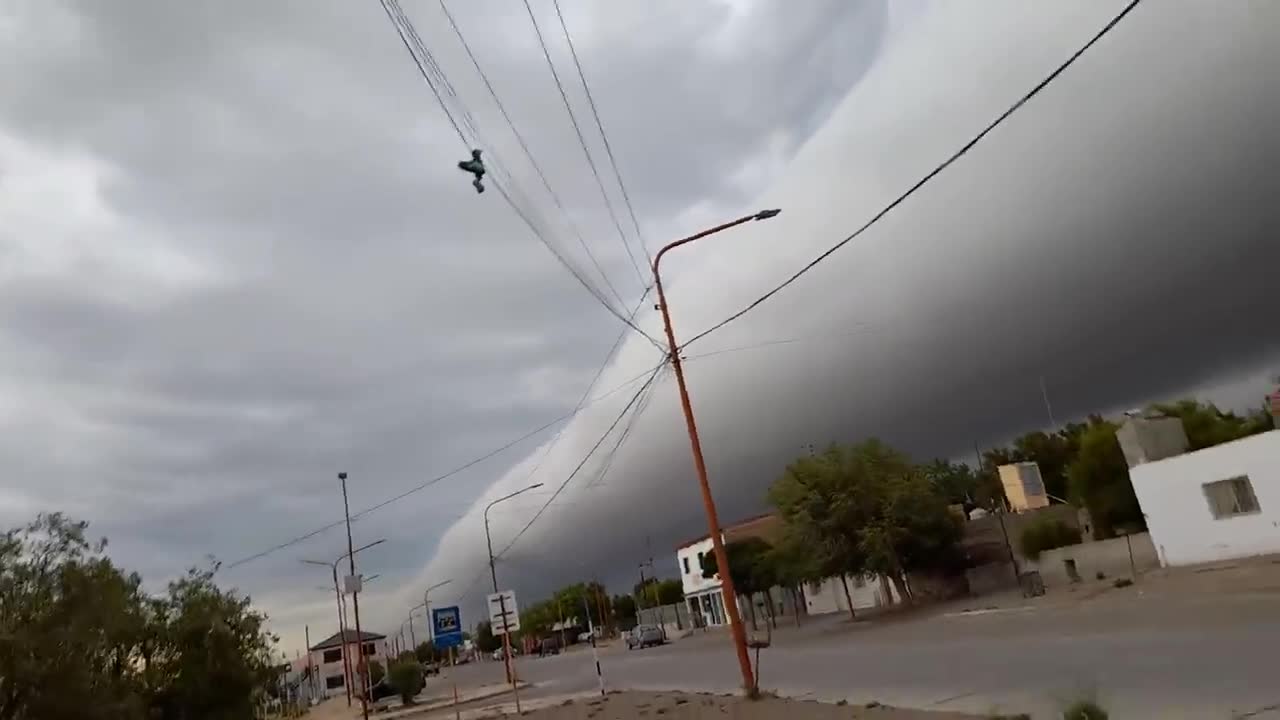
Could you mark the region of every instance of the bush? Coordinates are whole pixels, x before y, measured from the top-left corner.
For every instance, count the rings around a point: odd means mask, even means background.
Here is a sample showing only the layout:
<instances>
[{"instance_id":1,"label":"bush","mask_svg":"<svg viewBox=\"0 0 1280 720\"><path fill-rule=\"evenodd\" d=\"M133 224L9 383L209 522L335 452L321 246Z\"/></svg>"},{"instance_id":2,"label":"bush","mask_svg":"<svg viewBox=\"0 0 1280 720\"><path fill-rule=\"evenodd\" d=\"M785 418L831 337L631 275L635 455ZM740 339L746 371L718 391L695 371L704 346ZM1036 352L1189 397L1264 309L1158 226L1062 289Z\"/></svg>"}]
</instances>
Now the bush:
<instances>
[{"instance_id":1,"label":"bush","mask_svg":"<svg viewBox=\"0 0 1280 720\"><path fill-rule=\"evenodd\" d=\"M367 667L370 678L370 683L373 685L380 683L385 675L385 671L382 663L377 660L368 660Z\"/></svg>"},{"instance_id":2,"label":"bush","mask_svg":"<svg viewBox=\"0 0 1280 720\"><path fill-rule=\"evenodd\" d=\"M1033 560L1037 560L1042 552L1061 547L1077 544L1081 542L1081 535L1079 530L1060 520L1052 519L1044 519L1033 523L1024 528L1020 540L1020 544L1023 555Z\"/></svg>"},{"instance_id":3,"label":"bush","mask_svg":"<svg viewBox=\"0 0 1280 720\"><path fill-rule=\"evenodd\" d=\"M401 661L392 664L390 668L389 683L399 694L403 703L407 705L412 704L413 698L424 688L424 681L422 667L416 662Z\"/></svg>"}]
</instances>

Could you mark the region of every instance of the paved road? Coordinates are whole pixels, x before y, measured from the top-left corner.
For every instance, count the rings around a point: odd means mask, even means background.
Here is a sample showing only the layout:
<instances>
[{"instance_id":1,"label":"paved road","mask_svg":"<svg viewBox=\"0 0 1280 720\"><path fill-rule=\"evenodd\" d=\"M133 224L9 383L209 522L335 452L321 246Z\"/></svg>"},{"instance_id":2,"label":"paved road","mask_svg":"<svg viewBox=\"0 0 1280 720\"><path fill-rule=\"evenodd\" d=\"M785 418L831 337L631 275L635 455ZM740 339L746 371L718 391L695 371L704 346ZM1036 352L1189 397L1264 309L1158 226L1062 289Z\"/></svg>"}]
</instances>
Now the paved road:
<instances>
[{"instance_id":1,"label":"paved road","mask_svg":"<svg viewBox=\"0 0 1280 720\"><path fill-rule=\"evenodd\" d=\"M801 630L779 631L773 647L762 652L762 686L785 695L970 711L1029 711L1046 718L1065 701L1093 692L1121 718L1227 718L1241 716L1280 720L1280 683L1276 682L1277 653L1280 648L1280 594L1270 594L1177 600L1142 596L1136 591L1127 597L1067 608L1041 608L947 615L904 622L851 624L836 616L812 620ZM600 653L609 688L656 689L731 692L738 684L736 663L725 635L709 633L641 652L609 648ZM533 693L544 695L590 691L596 683L590 651L576 650L553 658L519 658L520 677L539 685ZM500 663L459 667L458 681L465 685L501 680Z\"/></svg>"}]
</instances>

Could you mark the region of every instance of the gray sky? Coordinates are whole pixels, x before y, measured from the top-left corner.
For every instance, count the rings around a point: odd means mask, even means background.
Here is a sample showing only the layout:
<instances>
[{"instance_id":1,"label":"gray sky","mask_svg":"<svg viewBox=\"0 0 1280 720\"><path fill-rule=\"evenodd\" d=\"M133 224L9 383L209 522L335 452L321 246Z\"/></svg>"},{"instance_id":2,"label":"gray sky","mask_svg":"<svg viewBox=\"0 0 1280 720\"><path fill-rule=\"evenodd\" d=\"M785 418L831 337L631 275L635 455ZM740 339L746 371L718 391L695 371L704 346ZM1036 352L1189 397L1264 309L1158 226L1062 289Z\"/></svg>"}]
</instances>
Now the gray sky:
<instances>
[{"instance_id":1,"label":"gray sky","mask_svg":"<svg viewBox=\"0 0 1280 720\"><path fill-rule=\"evenodd\" d=\"M367 508L491 450L573 408L620 329L492 192L477 196L453 164L465 154L376 2L313 3L20 2L0 12L0 40L15 60L0 68L0 454L7 466L0 516L8 525L55 507L92 521L120 559L158 585L209 554L232 562L341 518L336 471L351 472L352 511ZM1051 88L908 204L755 313L688 348L691 386L724 519L759 510L764 488L802 444L880 435L919 455L956 455L1045 423L1038 378L1044 375L1060 419L1198 390L1236 405L1259 399L1280 347L1274 316L1277 127L1275 7L1262 2L1206 6L1188 1L1145 4ZM810 2L716 1L610 6L561 2L649 246L759 207L782 206L784 214L671 256L667 275L678 334L688 338L780 281L928 171L1093 34L1123 4ZM593 461L500 563L502 579L528 597L589 572L620 583L650 551L674 573L671 544L703 528L672 380L662 377L605 479ZM454 579L439 601L479 599L485 547L478 507L527 482L560 483L619 412L638 382L583 411L548 454L549 432L356 522L357 542L388 538L364 558L363 571L383 573L362 601L372 626L390 632L427 582ZM600 199L521 3L487 0L450 5L510 113L628 306L641 289ZM338 557L346 539L334 530L224 573L271 612L291 654L306 622L320 635L333 631L326 575L297 561ZM588 262L519 151L433 0L401 2L561 248ZM607 165L549 2L532 2L602 171ZM654 347L633 334L599 382L603 393L658 362ZM503 548L549 495L539 491L493 513L495 544Z\"/></svg>"}]
</instances>

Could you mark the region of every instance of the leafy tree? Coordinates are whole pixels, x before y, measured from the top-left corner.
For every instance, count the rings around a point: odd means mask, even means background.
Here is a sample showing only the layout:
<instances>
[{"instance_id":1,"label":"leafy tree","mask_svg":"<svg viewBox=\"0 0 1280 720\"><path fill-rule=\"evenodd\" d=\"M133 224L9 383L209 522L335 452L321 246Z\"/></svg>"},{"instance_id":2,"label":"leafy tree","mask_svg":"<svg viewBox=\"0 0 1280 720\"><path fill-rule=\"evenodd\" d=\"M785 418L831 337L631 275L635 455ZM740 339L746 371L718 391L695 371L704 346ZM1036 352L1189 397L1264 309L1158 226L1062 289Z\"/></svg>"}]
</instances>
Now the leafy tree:
<instances>
[{"instance_id":1,"label":"leafy tree","mask_svg":"<svg viewBox=\"0 0 1280 720\"><path fill-rule=\"evenodd\" d=\"M501 637L494 634L488 621L482 621L476 625L475 632L475 646L482 652L487 653L491 653L499 649L502 645Z\"/></svg>"},{"instance_id":2,"label":"leafy tree","mask_svg":"<svg viewBox=\"0 0 1280 720\"><path fill-rule=\"evenodd\" d=\"M1081 540L1081 534L1079 529L1071 526L1058 519L1045 518L1030 524L1023 529L1020 539L1020 547L1023 555L1033 560L1037 560L1042 552L1053 549L1078 544Z\"/></svg>"},{"instance_id":3,"label":"leafy tree","mask_svg":"<svg viewBox=\"0 0 1280 720\"><path fill-rule=\"evenodd\" d=\"M637 622L637 605L634 597L630 595L616 595L612 597L611 603L614 621L619 628L628 629L635 626Z\"/></svg>"},{"instance_id":4,"label":"leafy tree","mask_svg":"<svg viewBox=\"0 0 1280 720\"><path fill-rule=\"evenodd\" d=\"M408 660L398 660L390 665L388 682L398 693L404 705L412 705L417 694L421 692L425 683L422 668L416 661Z\"/></svg>"},{"instance_id":5,"label":"leafy tree","mask_svg":"<svg viewBox=\"0 0 1280 720\"><path fill-rule=\"evenodd\" d=\"M1145 522L1128 474L1128 466L1115 434L1118 426L1111 422L1100 420L1091 424L1082 436L1078 455L1069 467L1070 490L1073 498L1088 510L1093 524L1095 537L1101 539L1115 536L1117 527L1125 526L1145 527Z\"/></svg>"},{"instance_id":6,"label":"leafy tree","mask_svg":"<svg viewBox=\"0 0 1280 720\"><path fill-rule=\"evenodd\" d=\"M657 590L658 602L662 605L669 605L681 603L684 599L683 586L682 582L678 579L666 579L660 581L657 585Z\"/></svg>"},{"instance_id":7,"label":"leafy tree","mask_svg":"<svg viewBox=\"0 0 1280 720\"><path fill-rule=\"evenodd\" d=\"M436 648L433 642L428 640L421 643L412 651L418 662L425 663L435 662L441 659L443 655L440 649ZM482 652L485 649L481 648Z\"/></svg>"},{"instance_id":8,"label":"leafy tree","mask_svg":"<svg viewBox=\"0 0 1280 720\"><path fill-rule=\"evenodd\" d=\"M956 561L960 522L948 509L946 497L909 458L875 438L852 447L832 446L821 455L796 459L769 490L770 501L777 507L792 540L813 549L814 564L805 570L841 576L873 573L887 577L896 585L899 596L909 601L911 597L905 578L909 571L949 569Z\"/></svg>"},{"instance_id":9,"label":"leafy tree","mask_svg":"<svg viewBox=\"0 0 1280 720\"><path fill-rule=\"evenodd\" d=\"M385 675L385 669L380 661L371 659L368 663L368 669L370 681L374 686L381 682Z\"/></svg>"},{"instance_id":10,"label":"leafy tree","mask_svg":"<svg viewBox=\"0 0 1280 720\"><path fill-rule=\"evenodd\" d=\"M271 652L274 639L264 631L265 617L253 610L248 599L215 587L212 570L191 572L169 585L166 594L152 598L142 591L140 576L120 570L104 554L106 540L94 543L86 539L87 524L56 514L40 515L33 523L0 535L0 720L34 718L191 719L212 720L251 717L256 703L279 677Z\"/></svg>"},{"instance_id":11,"label":"leafy tree","mask_svg":"<svg viewBox=\"0 0 1280 720\"><path fill-rule=\"evenodd\" d=\"M1152 409L1166 415L1179 418L1182 422L1191 450L1198 450L1239 439L1272 429L1273 425L1271 415L1264 410L1257 410L1242 417L1230 411L1222 411L1211 403L1202 403L1193 399L1184 399L1173 403L1152 405Z\"/></svg>"},{"instance_id":12,"label":"leafy tree","mask_svg":"<svg viewBox=\"0 0 1280 720\"><path fill-rule=\"evenodd\" d=\"M737 594L748 599L749 613L753 628L757 626L753 598L757 593L766 592L776 584L776 576L772 567L771 545L761 538L750 537L725 544L725 551L729 566L729 575ZM719 567L714 553L706 553L701 558L701 573L704 578L716 578L719 574Z\"/></svg>"}]
</instances>

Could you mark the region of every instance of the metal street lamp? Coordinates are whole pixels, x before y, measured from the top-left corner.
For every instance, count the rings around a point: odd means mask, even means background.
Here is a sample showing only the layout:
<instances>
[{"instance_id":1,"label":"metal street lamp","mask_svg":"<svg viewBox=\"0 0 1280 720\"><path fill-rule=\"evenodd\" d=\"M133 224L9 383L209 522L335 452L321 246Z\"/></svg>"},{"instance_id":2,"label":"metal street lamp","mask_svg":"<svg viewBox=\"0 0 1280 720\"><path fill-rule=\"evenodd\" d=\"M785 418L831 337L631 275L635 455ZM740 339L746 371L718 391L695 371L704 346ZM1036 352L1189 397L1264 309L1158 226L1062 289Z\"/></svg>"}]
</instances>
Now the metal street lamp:
<instances>
[{"instance_id":1,"label":"metal street lamp","mask_svg":"<svg viewBox=\"0 0 1280 720\"><path fill-rule=\"evenodd\" d=\"M544 483L536 483L496 499L486 505L483 514L492 584L494 594L499 593L498 584L496 577L495 560L493 552L488 515L489 510L495 505L542 486ZM512 678L510 658L509 635L504 606L503 610L504 664L507 682L512 682Z\"/></svg>"},{"instance_id":2,"label":"metal street lamp","mask_svg":"<svg viewBox=\"0 0 1280 720\"><path fill-rule=\"evenodd\" d=\"M673 329L659 269L661 259L669 251L702 238L751 221L765 220L777 216L781 211L777 209L766 209L708 229L668 244L658 252L653 261L653 273L673 370L676 378L682 408L686 424L715 556L722 580L722 590L745 691L750 692L756 689L744 629L736 603L736 593L731 578L720 525L708 479L707 471L684 374L678 346Z\"/></svg>"},{"instance_id":3,"label":"metal street lamp","mask_svg":"<svg viewBox=\"0 0 1280 720\"><path fill-rule=\"evenodd\" d=\"M351 674L346 646L345 608L338 580L337 569L338 564L349 556L386 542L385 537L343 554L332 562L304 559L301 562L330 568L332 573L333 587L336 599L339 633L343 648L342 652L346 690L349 707L351 702L350 685Z\"/></svg>"},{"instance_id":4,"label":"metal street lamp","mask_svg":"<svg viewBox=\"0 0 1280 720\"><path fill-rule=\"evenodd\" d=\"M426 619L428 630L428 642L434 642L434 631L430 613L429 596L430 591L444 586L452 582L452 579L450 578L430 586L424 591L424 600L420 607L425 608Z\"/></svg>"}]
</instances>

